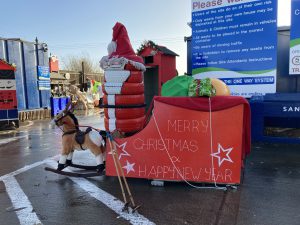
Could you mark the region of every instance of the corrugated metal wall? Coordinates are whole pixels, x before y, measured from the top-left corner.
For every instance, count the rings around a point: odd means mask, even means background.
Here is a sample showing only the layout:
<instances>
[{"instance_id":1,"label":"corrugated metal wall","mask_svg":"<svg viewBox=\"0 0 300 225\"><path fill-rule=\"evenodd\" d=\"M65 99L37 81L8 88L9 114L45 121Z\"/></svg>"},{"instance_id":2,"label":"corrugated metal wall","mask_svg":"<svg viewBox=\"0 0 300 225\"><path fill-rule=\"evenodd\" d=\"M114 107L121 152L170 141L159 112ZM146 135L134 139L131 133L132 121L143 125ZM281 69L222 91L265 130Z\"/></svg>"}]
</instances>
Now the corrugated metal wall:
<instances>
[{"instance_id":1,"label":"corrugated metal wall","mask_svg":"<svg viewBox=\"0 0 300 225\"><path fill-rule=\"evenodd\" d=\"M37 66L49 66L48 61L48 52L44 52L43 44L37 44L33 42L29 42L23 41L19 39L0 39L0 57L6 60L10 63L16 63L16 70L17 98L18 100L18 110L37 109L46 107L50 108L50 90L44 90L42 91L38 90L38 85Z\"/></svg>"},{"instance_id":2,"label":"corrugated metal wall","mask_svg":"<svg viewBox=\"0 0 300 225\"><path fill-rule=\"evenodd\" d=\"M5 50L5 44L4 40L1 40L0 38L0 58L2 59L6 59L6 58L5 55L6 57Z\"/></svg>"},{"instance_id":3,"label":"corrugated metal wall","mask_svg":"<svg viewBox=\"0 0 300 225\"><path fill-rule=\"evenodd\" d=\"M43 108L50 108L50 102L51 94L50 90L42 90L38 92L40 93L40 106ZM39 50L38 59L37 57L38 63L38 65L43 66L49 66L49 58L48 53L44 52L45 51L39 52L42 50ZM38 47L41 48L42 48L42 46Z\"/></svg>"},{"instance_id":4,"label":"corrugated metal wall","mask_svg":"<svg viewBox=\"0 0 300 225\"><path fill-rule=\"evenodd\" d=\"M5 43L6 55L5 59L11 63L15 63L16 65L16 73L15 71L16 79L17 93L18 107L19 111L27 108L26 103L26 92L25 94L26 88L25 89L26 81L24 75L23 58L21 52L22 52L21 47L21 42L11 41L6 40Z\"/></svg>"},{"instance_id":5,"label":"corrugated metal wall","mask_svg":"<svg viewBox=\"0 0 300 225\"><path fill-rule=\"evenodd\" d=\"M40 108L40 103L38 87L37 82L37 70L36 55L35 46L29 43L23 43L24 66L24 72L26 81L27 95L27 108L29 109L33 109Z\"/></svg>"}]
</instances>

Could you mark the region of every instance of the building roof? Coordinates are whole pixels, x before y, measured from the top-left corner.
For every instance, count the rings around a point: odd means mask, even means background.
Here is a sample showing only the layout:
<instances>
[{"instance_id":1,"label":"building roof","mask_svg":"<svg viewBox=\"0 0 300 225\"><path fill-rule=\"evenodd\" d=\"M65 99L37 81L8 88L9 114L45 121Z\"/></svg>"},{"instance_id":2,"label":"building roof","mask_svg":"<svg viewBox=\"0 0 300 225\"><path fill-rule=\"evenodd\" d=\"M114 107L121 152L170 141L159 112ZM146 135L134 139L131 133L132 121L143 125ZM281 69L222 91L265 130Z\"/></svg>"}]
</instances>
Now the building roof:
<instances>
[{"instance_id":1,"label":"building roof","mask_svg":"<svg viewBox=\"0 0 300 225\"><path fill-rule=\"evenodd\" d=\"M0 70L15 70L15 67L7 62L1 59L0 60Z\"/></svg>"},{"instance_id":2,"label":"building roof","mask_svg":"<svg viewBox=\"0 0 300 225\"><path fill-rule=\"evenodd\" d=\"M140 53L142 53L144 49L149 48L156 50L157 50L165 55L178 56L179 56L179 55L167 48L168 47L158 45L153 42L154 41L149 40L142 43L142 44L139 48L138 50L137 48L137 54L140 55L142 54Z\"/></svg>"},{"instance_id":3,"label":"building roof","mask_svg":"<svg viewBox=\"0 0 300 225\"><path fill-rule=\"evenodd\" d=\"M52 79L59 80L66 80L66 78L62 75L59 73L53 73L53 71L50 75L51 80Z\"/></svg>"},{"instance_id":4,"label":"building roof","mask_svg":"<svg viewBox=\"0 0 300 225\"><path fill-rule=\"evenodd\" d=\"M27 41L20 38L6 38L0 37L0 40L7 41L15 41L25 43L32 44L36 44L36 42L31 41ZM38 44L47 44L43 42L42 42L38 42Z\"/></svg>"},{"instance_id":5,"label":"building roof","mask_svg":"<svg viewBox=\"0 0 300 225\"><path fill-rule=\"evenodd\" d=\"M166 47L157 45L156 48L161 52L166 55L176 56L180 56Z\"/></svg>"}]
</instances>

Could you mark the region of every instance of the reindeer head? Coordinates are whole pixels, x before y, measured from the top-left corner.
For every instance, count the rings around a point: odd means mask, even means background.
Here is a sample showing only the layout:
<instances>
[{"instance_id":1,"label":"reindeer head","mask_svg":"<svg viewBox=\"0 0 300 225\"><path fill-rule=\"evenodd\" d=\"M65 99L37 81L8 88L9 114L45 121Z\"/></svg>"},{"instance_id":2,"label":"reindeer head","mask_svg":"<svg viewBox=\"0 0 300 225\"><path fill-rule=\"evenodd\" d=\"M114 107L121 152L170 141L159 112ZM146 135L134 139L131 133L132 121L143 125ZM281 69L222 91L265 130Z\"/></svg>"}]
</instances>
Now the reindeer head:
<instances>
[{"instance_id":1,"label":"reindeer head","mask_svg":"<svg viewBox=\"0 0 300 225\"><path fill-rule=\"evenodd\" d=\"M72 103L72 101L69 101L66 106L64 110L63 110L53 118L53 119L50 123L51 127L54 128L55 128L55 125L60 127L61 126L63 125L66 119L66 117L72 113L73 113L75 105L75 104Z\"/></svg>"}]
</instances>

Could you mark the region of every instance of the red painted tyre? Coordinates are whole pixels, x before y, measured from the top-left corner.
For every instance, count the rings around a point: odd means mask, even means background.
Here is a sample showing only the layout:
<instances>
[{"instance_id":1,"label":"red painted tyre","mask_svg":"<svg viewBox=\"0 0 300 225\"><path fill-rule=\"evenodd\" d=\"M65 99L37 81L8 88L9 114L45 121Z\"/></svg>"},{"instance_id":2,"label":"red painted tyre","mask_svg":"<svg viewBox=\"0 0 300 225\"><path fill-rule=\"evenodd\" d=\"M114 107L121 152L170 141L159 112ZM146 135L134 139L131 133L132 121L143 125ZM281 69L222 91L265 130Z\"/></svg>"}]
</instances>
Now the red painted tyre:
<instances>
[{"instance_id":1,"label":"red painted tyre","mask_svg":"<svg viewBox=\"0 0 300 225\"><path fill-rule=\"evenodd\" d=\"M139 94L141 95L104 95L103 100L103 104L106 105L140 105L144 104L145 100L144 94Z\"/></svg>"},{"instance_id":2,"label":"red painted tyre","mask_svg":"<svg viewBox=\"0 0 300 225\"><path fill-rule=\"evenodd\" d=\"M119 78L116 74L117 71L110 71L111 72L106 71L105 73L108 75L104 76L104 82L124 82L126 81L128 83L139 83L143 82L143 72L141 71L130 71L130 75L129 75L126 80L126 72L122 71L122 76L121 74ZM110 76L109 72L110 73L111 73L113 72L113 74L111 74L115 77L110 77L110 79L106 79L106 76Z\"/></svg>"},{"instance_id":3,"label":"red painted tyre","mask_svg":"<svg viewBox=\"0 0 300 225\"><path fill-rule=\"evenodd\" d=\"M104 113L106 118L126 119L133 119L137 118L142 117L145 115L145 109L144 107L142 108L134 108L122 109L106 108L104 109Z\"/></svg>"},{"instance_id":4,"label":"red painted tyre","mask_svg":"<svg viewBox=\"0 0 300 225\"><path fill-rule=\"evenodd\" d=\"M113 120L107 119L105 116L104 120L105 128L107 131L112 131L117 130L121 132L127 132L125 133L134 132L144 129L143 128L145 120L145 116L142 117L134 119L120 120Z\"/></svg>"},{"instance_id":5,"label":"red painted tyre","mask_svg":"<svg viewBox=\"0 0 300 225\"><path fill-rule=\"evenodd\" d=\"M122 84L123 83L118 83L123 86L119 87L121 86L118 87L118 84L114 83L106 83L102 86L103 88L103 92L107 95L113 95L117 94L126 95L135 95L144 94L144 84L142 83L129 83L125 82Z\"/></svg>"},{"instance_id":6,"label":"red painted tyre","mask_svg":"<svg viewBox=\"0 0 300 225\"><path fill-rule=\"evenodd\" d=\"M139 70L132 65L133 64L128 63L126 64L124 69L126 70L135 71L141 71Z\"/></svg>"},{"instance_id":7,"label":"red painted tyre","mask_svg":"<svg viewBox=\"0 0 300 225\"><path fill-rule=\"evenodd\" d=\"M143 72L139 71L130 71L130 75L126 81L126 82L131 83L139 83L143 82Z\"/></svg>"}]
</instances>

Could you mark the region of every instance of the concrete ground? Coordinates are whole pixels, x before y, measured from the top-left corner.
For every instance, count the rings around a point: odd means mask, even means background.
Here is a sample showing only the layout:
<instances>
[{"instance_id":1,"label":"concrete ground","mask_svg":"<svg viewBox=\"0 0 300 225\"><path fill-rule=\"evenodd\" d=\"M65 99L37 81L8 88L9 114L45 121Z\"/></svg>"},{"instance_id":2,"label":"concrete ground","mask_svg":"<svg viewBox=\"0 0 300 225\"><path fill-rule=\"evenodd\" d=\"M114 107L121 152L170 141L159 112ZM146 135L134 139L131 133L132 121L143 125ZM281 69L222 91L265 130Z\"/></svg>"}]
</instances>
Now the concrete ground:
<instances>
[{"instance_id":1,"label":"concrete ground","mask_svg":"<svg viewBox=\"0 0 300 225\"><path fill-rule=\"evenodd\" d=\"M61 133L59 129L51 130L48 126L48 121L38 121L14 131L0 132L0 224L6 225L23 224L35 224L90 225L103 224L107 225L134 224L189 225L187 224L203 225L300 225L300 146L284 144L266 144L262 143L253 145L251 154L246 163L244 182L236 189L231 189L227 191L195 189L184 183L166 183L161 187L150 186L150 181L139 179L128 179L135 201L142 204L141 210L134 214L128 214L121 211L122 205L122 196L117 179L113 177L102 177L86 179L80 178L69 178L44 171L44 166L55 163L52 157L60 154L61 142ZM103 119L98 115L79 116L79 123L87 125L92 125L103 129ZM93 158L89 152L83 152L76 154L75 162L93 163Z\"/></svg>"}]
</instances>

